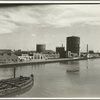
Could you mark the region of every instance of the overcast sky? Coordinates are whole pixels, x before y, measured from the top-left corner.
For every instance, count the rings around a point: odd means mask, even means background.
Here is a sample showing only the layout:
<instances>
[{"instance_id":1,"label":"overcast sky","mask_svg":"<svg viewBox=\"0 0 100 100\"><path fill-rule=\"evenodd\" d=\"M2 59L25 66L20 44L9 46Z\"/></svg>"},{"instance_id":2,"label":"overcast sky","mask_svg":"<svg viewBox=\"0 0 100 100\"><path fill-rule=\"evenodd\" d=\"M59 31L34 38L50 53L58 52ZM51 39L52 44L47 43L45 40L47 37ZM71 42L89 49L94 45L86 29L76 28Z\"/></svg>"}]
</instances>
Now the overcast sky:
<instances>
[{"instance_id":1,"label":"overcast sky","mask_svg":"<svg viewBox=\"0 0 100 100\"><path fill-rule=\"evenodd\" d=\"M37 44L41 43L46 44L46 48L55 50L56 46L61 46L62 42L66 48L66 37L74 35L75 36L79 36L81 41L81 50L85 50L86 48L86 44L89 44L89 49L92 49L96 51L100 51L100 5L81 5L83 4L79 5L58 4L55 4L51 5L47 4L48 5L34 5L22 6L4 7L0 7L0 49L14 49L31 50L35 50Z\"/></svg>"}]
</instances>

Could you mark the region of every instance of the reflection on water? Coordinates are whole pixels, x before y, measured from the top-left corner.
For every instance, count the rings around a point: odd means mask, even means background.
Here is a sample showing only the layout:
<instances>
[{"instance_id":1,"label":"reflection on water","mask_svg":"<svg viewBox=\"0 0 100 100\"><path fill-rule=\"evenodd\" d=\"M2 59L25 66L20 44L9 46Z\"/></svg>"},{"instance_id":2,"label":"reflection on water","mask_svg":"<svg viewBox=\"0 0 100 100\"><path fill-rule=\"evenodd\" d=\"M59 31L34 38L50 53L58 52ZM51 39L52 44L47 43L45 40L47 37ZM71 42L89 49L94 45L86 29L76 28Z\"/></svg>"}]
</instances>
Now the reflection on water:
<instances>
[{"instance_id":1,"label":"reflection on water","mask_svg":"<svg viewBox=\"0 0 100 100\"><path fill-rule=\"evenodd\" d=\"M68 66L66 71L69 73L75 73L80 71L80 69L79 62L75 62L75 61Z\"/></svg>"},{"instance_id":2,"label":"reflection on water","mask_svg":"<svg viewBox=\"0 0 100 100\"><path fill-rule=\"evenodd\" d=\"M13 76L13 67L11 68L0 68L0 80L3 79L12 78Z\"/></svg>"},{"instance_id":3,"label":"reflection on water","mask_svg":"<svg viewBox=\"0 0 100 100\"><path fill-rule=\"evenodd\" d=\"M64 61L60 62L60 64L64 64L67 65L65 64L70 65L79 65L79 62L77 61Z\"/></svg>"},{"instance_id":4,"label":"reflection on water","mask_svg":"<svg viewBox=\"0 0 100 100\"><path fill-rule=\"evenodd\" d=\"M55 63L39 64L19 66L16 67L16 77L20 76L21 75L26 76L30 76L30 74L34 74L35 82L34 80L34 85L31 90L25 93L20 95L20 97L100 97L100 88L99 90L100 84L100 77L99 79L100 73L100 59L92 60L73 61L61 62ZM0 68L0 79L13 77L13 67L9 67L7 68ZM73 67L79 67L79 71L74 73L67 73L66 70L71 67L75 66Z\"/></svg>"}]
</instances>

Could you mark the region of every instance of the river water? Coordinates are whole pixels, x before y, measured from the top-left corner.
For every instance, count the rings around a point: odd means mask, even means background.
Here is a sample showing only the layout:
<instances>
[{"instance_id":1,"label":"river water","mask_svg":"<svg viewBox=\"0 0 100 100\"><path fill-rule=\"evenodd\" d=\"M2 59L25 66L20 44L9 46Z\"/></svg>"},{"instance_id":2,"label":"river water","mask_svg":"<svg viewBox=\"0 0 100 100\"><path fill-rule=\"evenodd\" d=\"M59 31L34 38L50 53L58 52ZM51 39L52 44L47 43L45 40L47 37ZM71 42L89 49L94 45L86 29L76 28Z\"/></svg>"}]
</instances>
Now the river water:
<instances>
[{"instance_id":1,"label":"river water","mask_svg":"<svg viewBox=\"0 0 100 100\"><path fill-rule=\"evenodd\" d=\"M45 97L49 98L50 97L57 97L55 98L64 97L62 98L67 97L100 97L100 59L92 59L90 60L72 61L68 61L52 63L40 64L38 64L19 66L16 67L16 77L21 75L26 76L31 76L29 75L33 73L34 75L34 84L32 88L28 91L20 95L16 96L17 97L23 98L27 97L31 98L41 97L45 98ZM0 79L9 78L13 77L14 73L13 66L5 68L0 68ZM79 67L80 70L77 72L66 72L66 70L70 67Z\"/></svg>"}]
</instances>

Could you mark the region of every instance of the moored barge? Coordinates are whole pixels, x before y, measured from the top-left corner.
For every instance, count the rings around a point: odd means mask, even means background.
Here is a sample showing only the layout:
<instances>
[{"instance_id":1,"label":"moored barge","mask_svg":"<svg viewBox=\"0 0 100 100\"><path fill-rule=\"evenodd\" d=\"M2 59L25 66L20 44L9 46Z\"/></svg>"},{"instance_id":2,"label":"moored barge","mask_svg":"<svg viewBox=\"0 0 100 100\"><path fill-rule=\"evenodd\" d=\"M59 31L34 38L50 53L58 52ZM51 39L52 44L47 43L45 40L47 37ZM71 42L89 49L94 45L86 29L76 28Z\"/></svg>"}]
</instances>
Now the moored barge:
<instances>
[{"instance_id":1,"label":"moored barge","mask_svg":"<svg viewBox=\"0 0 100 100\"><path fill-rule=\"evenodd\" d=\"M10 95L17 94L15 95L20 94L24 91L26 90L24 89L27 89L33 86L34 76L32 75L29 77L24 77L22 76L14 78L6 79L1 80L0 83L0 97L6 97Z\"/></svg>"}]
</instances>

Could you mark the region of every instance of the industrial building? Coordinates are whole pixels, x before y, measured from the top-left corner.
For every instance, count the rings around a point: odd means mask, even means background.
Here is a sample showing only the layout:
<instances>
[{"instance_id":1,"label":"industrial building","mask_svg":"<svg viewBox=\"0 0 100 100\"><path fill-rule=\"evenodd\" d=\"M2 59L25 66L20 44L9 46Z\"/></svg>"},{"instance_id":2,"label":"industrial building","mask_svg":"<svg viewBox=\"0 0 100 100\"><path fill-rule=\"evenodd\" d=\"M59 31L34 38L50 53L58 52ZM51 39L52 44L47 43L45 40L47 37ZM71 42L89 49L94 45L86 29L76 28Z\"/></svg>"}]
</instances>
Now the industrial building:
<instances>
[{"instance_id":1,"label":"industrial building","mask_svg":"<svg viewBox=\"0 0 100 100\"><path fill-rule=\"evenodd\" d=\"M66 45L67 57L74 57L79 56L80 50L80 37L74 36L69 36L71 37L67 37L66 40Z\"/></svg>"},{"instance_id":2,"label":"industrial building","mask_svg":"<svg viewBox=\"0 0 100 100\"><path fill-rule=\"evenodd\" d=\"M55 59L59 58L59 53L54 52L56 51L50 50L45 50L42 54L44 55L46 59Z\"/></svg>"},{"instance_id":3,"label":"industrial building","mask_svg":"<svg viewBox=\"0 0 100 100\"><path fill-rule=\"evenodd\" d=\"M15 52L16 56L18 56L19 60L19 61L23 61L36 60L41 60L54 59L59 58L59 54L55 54L57 53L51 50L46 50L40 53L39 53L35 51L24 51L18 50L16 51Z\"/></svg>"},{"instance_id":4,"label":"industrial building","mask_svg":"<svg viewBox=\"0 0 100 100\"><path fill-rule=\"evenodd\" d=\"M61 47L56 47L56 53L59 53L60 57L61 58L65 58L66 56L66 52L64 47L63 46Z\"/></svg>"},{"instance_id":5,"label":"industrial building","mask_svg":"<svg viewBox=\"0 0 100 100\"><path fill-rule=\"evenodd\" d=\"M45 51L46 49L46 45L44 44L37 44L36 47L36 52L41 53Z\"/></svg>"}]
</instances>

